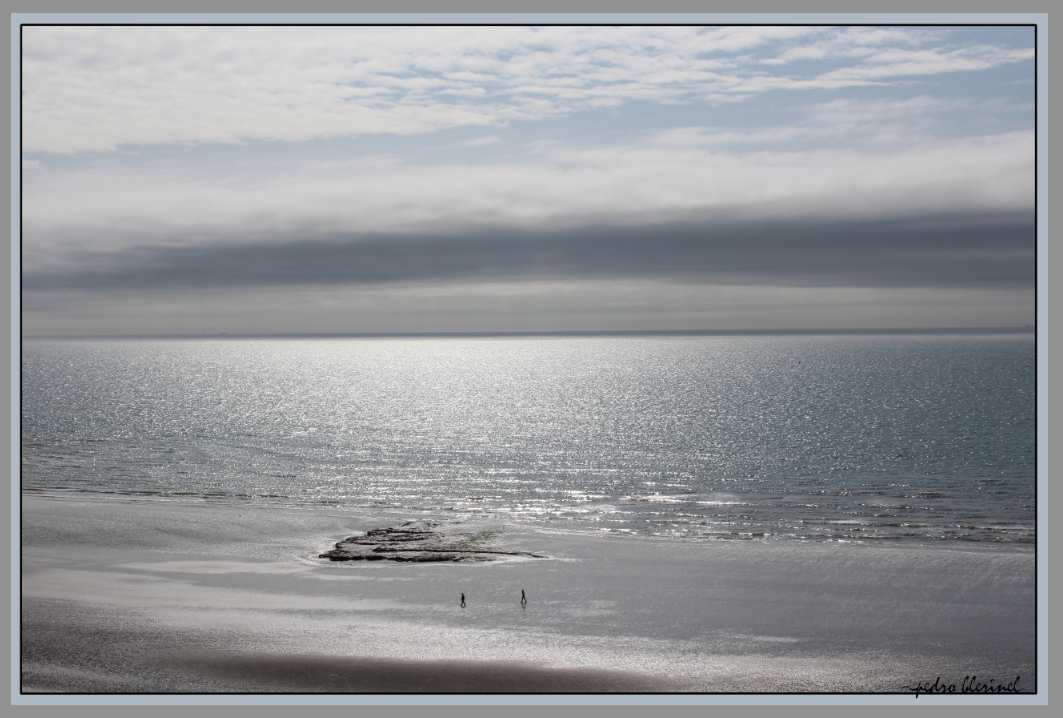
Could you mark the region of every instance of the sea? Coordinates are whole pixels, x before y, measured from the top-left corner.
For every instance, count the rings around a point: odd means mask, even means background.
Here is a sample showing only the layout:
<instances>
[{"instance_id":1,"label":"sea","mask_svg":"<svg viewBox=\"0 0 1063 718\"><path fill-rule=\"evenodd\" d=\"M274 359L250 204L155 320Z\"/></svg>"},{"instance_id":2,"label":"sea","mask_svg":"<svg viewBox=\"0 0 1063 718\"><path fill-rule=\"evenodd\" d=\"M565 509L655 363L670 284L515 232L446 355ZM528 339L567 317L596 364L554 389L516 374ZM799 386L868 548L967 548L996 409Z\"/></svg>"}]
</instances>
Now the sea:
<instances>
[{"instance_id":1,"label":"sea","mask_svg":"<svg viewBox=\"0 0 1063 718\"><path fill-rule=\"evenodd\" d=\"M502 524L701 541L777 541L965 545L1032 550L1035 542L1035 342L1032 334L1000 335L681 336L586 336L189 339L23 340L21 360L21 487L24 495L134 501L219 502L368 511L387 516L480 517Z\"/></svg>"}]
</instances>

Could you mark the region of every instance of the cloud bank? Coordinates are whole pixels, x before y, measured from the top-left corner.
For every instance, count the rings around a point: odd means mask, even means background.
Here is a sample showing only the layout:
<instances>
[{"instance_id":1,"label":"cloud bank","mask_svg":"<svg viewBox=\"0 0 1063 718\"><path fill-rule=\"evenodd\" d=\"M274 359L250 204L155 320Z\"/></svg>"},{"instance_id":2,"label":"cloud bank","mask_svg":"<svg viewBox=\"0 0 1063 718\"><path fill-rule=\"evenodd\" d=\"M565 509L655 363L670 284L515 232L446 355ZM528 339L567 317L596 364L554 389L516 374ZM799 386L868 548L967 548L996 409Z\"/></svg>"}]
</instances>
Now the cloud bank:
<instances>
[{"instance_id":1,"label":"cloud bank","mask_svg":"<svg viewBox=\"0 0 1063 718\"><path fill-rule=\"evenodd\" d=\"M1017 27L39 27L22 29L22 317L30 333L214 331L385 331L682 328L998 325L1033 321L1035 156L1032 29Z\"/></svg>"},{"instance_id":2,"label":"cloud bank","mask_svg":"<svg viewBox=\"0 0 1063 718\"><path fill-rule=\"evenodd\" d=\"M289 242L326 235L388 233L413 237L491 228L503 243L507 227L516 237L527 231L644 225L647 239L659 225L743 221L870 220L942 214L1031 211L1033 203L1033 133L1021 132L886 153L839 150L800 152L720 152L694 144L594 149L554 148L522 163L425 166L377 159L306 163L263 174L250 170L188 173L159 170L91 169L43 177L26 177L23 210L27 243L23 258L29 272L87 257L160 246Z\"/></svg>"},{"instance_id":3,"label":"cloud bank","mask_svg":"<svg viewBox=\"0 0 1063 718\"><path fill-rule=\"evenodd\" d=\"M84 253L67 268L23 272L23 286L26 291L87 290L91 291L189 289L248 286L318 286L466 280L484 281L542 279L646 279L733 284L829 286L925 286L1010 289L1030 286L1034 276L1034 226L1031 212L950 215L871 221L785 221L697 224L623 225L549 231L499 228L445 235L331 237L250 243L217 243L178 247L150 245L112 255Z\"/></svg>"}]
</instances>

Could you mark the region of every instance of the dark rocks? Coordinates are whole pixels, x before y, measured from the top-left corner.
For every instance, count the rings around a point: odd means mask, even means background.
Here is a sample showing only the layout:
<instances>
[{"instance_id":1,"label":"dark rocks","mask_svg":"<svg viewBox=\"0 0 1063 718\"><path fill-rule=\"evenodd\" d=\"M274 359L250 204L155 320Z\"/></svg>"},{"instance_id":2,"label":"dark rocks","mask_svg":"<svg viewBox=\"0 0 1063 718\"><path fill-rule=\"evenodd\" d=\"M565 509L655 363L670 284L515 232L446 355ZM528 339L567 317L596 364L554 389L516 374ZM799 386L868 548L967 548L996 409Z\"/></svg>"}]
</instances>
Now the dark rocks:
<instances>
[{"instance_id":1,"label":"dark rocks","mask_svg":"<svg viewBox=\"0 0 1063 718\"><path fill-rule=\"evenodd\" d=\"M373 529L362 535L349 537L338 543L334 549L318 556L335 561L369 561L388 560L402 562L478 561L494 560L503 555L521 555L539 558L545 557L524 551L507 551L499 550L490 545L489 541L502 532L497 530L485 530L477 531L461 530L455 525L441 526L438 522L408 522L400 527L392 527Z\"/></svg>"}]
</instances>

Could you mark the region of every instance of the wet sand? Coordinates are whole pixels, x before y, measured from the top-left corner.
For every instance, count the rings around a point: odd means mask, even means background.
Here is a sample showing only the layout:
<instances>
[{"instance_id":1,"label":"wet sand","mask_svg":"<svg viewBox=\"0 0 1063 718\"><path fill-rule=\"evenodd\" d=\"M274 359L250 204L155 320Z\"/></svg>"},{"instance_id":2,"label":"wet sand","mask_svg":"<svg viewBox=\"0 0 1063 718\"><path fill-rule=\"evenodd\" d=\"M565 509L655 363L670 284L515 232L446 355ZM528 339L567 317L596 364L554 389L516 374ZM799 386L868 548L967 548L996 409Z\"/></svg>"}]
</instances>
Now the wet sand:
<instances>
[{"instance_id":1,"label":"wet sand","mask_svg":"<svg viewBox=\"0 0 1063 718\"><path fill-rule=\"evenodd\" d=\"M278 508L179 502L23 497L22 688L24 692L133 693L420 693L895 692L938 678L959 683L966 676L1012 681L1034 691L1034 554L972 547L951 548L757 542L695 544L503 525L496 518L465 519L460 531L486 534L499 549L532 552L550 557L507 556L496 562L401 564L386 561L335 563L316 557L353 533L400 523L403 515L363 514L330 508Z\"/></svg>"}]
</instances>

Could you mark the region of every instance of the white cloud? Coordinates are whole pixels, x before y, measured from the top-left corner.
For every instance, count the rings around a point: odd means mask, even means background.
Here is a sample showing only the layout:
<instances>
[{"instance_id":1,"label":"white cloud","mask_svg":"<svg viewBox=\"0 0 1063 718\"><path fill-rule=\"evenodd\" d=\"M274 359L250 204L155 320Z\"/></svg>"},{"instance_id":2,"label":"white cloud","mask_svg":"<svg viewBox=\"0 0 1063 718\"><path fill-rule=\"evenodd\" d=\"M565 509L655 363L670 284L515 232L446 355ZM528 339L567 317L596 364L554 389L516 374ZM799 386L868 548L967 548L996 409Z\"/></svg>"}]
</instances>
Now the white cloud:
<instances>
[{"instance_id":1,"label":"white cloud","mask_svg":"<svg viewBox=\"0 0 1063 718\"><path fill-rule=\"evenodd\" d=\"M945 113L965 108L970 110L973 104L970 100L943 100L925 94L901 100L881 98L870 99L842 98L803 106L792 112L803 117L782 126L758 125L751 128L735 127L679 127L663 132L653 140L654 144L669 146L700 145L706 147L741 146L778 147L784 143L788 148L805 147L811 144L868 148L873 143L878 150L890 145L903 151L939 143L939 138L956 132L956 124L942 118ZM981 107L1002 111L1021 109L1008 100L979 102Z\"/></svg>"},{"instance_id":2,"label":"white cloud","mask_svg":"<svg viewBox=\"0 0 1063 718\"><path fill-rule=\"evenodd\" d=\"M23 207L26 238L24 257L28 269L62 261L66 250L117 248L162 241L184 243L336 232L413 232L477 226L537 227L660 221L672 217L737 218L890 216L897 213L1033 208L1033 132L1015 132L1001 135L918 145L896 152L846 150L723 152L707 147L695 136L690 145L673 135L671 145L617 146L591 150L553 143L541 145L530 161L488 164L415 165L379 157L355 161L307 162L278 171L178 172L121 169L34 173L27 181Z\"/></svg>"},{"instance_id":3,"label":"white cloud","mask_svg":"<svg viewBox=\"0 0 1063 718\"><path fill-rule=\"evenodd\" d=\"M1009 50L988 46L977 46L948 52L937 50L910 50L892 49L866 57L864 63L856 67L844 68L823 74L817 80L827 86L840 82L866 81L917 75L928 75L961 71L982 70L1004 64L1034 59L1033 48Z\"/></svg>"},{"instance_id":4,"label":"white cloud","mask_svg":"<svg viewBox=\"0 0 1063 718\"><path fill-rule=\"evenodd\" d=\"M501 138L494 136L485 136L466 141L461 144L464 146L480 146L494 144L501 141Z\"/></svg>"},{"instance_id":5,"label":"white cloud","mask_svg":"<svg viewBox=\"0 0 1063 718\"><path fill-rule=\"evenodd\" d=\"M23 30L23 150L65 153L112 150L121 145L217 142L263 139L293 141L370 133L410 134L460 126L496 126L517 119L544 119L590 107L613 106L632 100L675 102L697 99L734 100L775 89L831 88L880 82L901 76L985 68L1032 58L1032 51L980 46L948 51L916 46L936 40L936 33L914 29L775 27L559 27L119 27L35 26ZM784 67L809 57L828 57L844 65L815 77L760 74L766 61L781 60Z\"/></svg>"}]
</instances>

